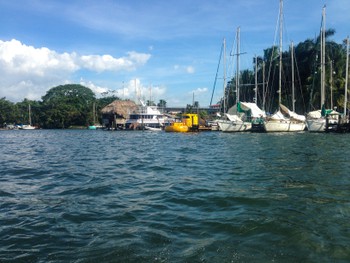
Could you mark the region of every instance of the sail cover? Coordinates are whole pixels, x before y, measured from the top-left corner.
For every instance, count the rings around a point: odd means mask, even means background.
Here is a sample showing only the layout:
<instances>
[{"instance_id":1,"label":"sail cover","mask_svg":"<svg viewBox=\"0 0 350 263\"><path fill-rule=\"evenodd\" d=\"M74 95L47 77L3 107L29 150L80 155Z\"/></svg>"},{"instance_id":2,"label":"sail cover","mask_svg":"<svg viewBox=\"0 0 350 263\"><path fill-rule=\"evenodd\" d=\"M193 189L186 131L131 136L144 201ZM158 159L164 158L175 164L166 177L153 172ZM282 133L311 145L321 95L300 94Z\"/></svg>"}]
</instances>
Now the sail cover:
<instances>
[{"instance_id":1,"label":"sail cover","mask_svg":"<svg viewBox=\"0 0 350 263\"><path fill-rule=\"evenodd\" d=\"M285 106L281 104L280 105L280 110L283 114L284 116L295 119L296 120L303 121L307 120L306 119L304 115L300 115L292 111L291 111Z\"/></svg>"},{"instance_id":2,"label":"sail cover","mask_svg":"<svg viewBox=\"0 0 350 263\"><path fill-rule=\"evenodd\" d=\"M265 117L267 117L266 116L265 112L260 109L256 104L257 103L243 102L238 102L237 104L232 107L228 110L228 114L237 114L237 112L244 113L254 118Z\"/></svg>"}]
</instances>

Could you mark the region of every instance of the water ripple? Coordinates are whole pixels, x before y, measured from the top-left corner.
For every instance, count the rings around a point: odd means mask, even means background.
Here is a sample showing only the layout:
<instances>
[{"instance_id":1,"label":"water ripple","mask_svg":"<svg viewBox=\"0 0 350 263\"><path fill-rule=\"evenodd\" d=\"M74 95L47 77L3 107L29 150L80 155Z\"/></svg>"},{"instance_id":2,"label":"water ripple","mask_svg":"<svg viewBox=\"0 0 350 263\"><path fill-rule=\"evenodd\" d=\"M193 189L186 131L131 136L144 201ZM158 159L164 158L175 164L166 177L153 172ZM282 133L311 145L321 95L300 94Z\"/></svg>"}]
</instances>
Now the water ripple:
<instances>
[{"instance_id":1,"label":"water ripple","mask_svg":"<svg viewBox=\"0 0 350 263\"><path fill-rule=\"evenodd\" d=\"M348 161L349 150L345 147L350 141L350 135L316 134L303 133L291 134L229 134L212 132L208 133L180 134L138 132L119 132L55 130L42 131L1 131L0 144L1 157L0 162L0 262L243 262L346 262L350 260L350 223Z\"/></svg>"}]
</instances>

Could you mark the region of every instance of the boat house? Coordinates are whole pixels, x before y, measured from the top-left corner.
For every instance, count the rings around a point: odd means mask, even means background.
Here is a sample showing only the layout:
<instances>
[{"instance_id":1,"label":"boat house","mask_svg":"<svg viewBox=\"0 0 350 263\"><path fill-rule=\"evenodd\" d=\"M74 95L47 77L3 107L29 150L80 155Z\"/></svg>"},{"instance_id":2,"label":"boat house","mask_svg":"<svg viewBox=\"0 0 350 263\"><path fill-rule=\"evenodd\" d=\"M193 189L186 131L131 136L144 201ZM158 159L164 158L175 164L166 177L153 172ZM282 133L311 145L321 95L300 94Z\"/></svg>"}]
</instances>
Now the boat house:
<instances>
[{"instance_id":1,"label":"boat house","mask_svg":"<svg viewBox=\"0 0 350 263\"><path fill-rule=\"evenodd\" d=\"M137 111L138 107L135 102L128 100L116 100L106 106L101 110L103 123L104 126L109 129L124 129L126 120L127 120L130 114L136 111Z\"/></svg>"}]
</instances>

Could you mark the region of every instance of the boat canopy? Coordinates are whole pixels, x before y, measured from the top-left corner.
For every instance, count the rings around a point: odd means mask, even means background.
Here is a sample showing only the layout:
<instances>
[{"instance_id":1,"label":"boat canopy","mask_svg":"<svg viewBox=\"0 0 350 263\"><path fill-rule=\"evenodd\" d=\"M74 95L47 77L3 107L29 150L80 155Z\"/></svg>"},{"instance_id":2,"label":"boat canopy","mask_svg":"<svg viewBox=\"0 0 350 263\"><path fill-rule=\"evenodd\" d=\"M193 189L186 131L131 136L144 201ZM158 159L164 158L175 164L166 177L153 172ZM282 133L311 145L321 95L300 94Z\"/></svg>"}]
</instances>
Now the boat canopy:
<instances>
[{"instance_id":1,"label":"boat canopy","mask_svg":"<svg viewBox=\"0 0 350 263\"><path fill-rule=\"evenodd\" d=\"M286 118L284 114L280 111L278 111L272 115L271 118L271 119L276 120L285 120Z\"/></svg>"},{"instance_id":2,"label":"boat canopy","mask_svg":"<svg viewBox=\"0 0 350 263\"><path fill-rule=\"evenodd\" d=\"M301 121L305 121L306 119L304 115L300 115L292 111L291 111L285 106L281 104L280 105L280 109L279 113L280 112L286 117L287 117L297 120Z\"/></svg>"},{"instance_id":3,"label":"boat canopy","mask_svg":"<svg viewBox=\"0 0 350 263\"><path fill-rule=\"evenodd\" d=\"M239 116L235 114L231 114L225 113L225 115L228 119L229 120L235 122L242 122L242 120Z\"/></svg>"},{"instance_id":4,"label":"boat canopy","mask_svg":"<svg viewBox=\"0 0 350 263\"><path fill-rule=\"evenodd\" d=\"M323 114L322 110L318 110L309 112L307 115L308 118L312 118L317 119L325 116L334 115L340 115L340 113L334 110L328 109L329 110L325 110Z\"/></svg>"},{"instance_id":5,"label":"boat canopy","mask_svg":"<svg viewBox=\"0 0 350 263\"><path fill-rule=\"evenodd\" d=\"M244 113L254 118L265 117L267 117L266 116L265 112L260 109L256 104L257 103L245 102L238 102L237 104L232 107L228 110L228 114L232 115L238 113L236 112L243 113Z\"/></svg>"}]
</instances>

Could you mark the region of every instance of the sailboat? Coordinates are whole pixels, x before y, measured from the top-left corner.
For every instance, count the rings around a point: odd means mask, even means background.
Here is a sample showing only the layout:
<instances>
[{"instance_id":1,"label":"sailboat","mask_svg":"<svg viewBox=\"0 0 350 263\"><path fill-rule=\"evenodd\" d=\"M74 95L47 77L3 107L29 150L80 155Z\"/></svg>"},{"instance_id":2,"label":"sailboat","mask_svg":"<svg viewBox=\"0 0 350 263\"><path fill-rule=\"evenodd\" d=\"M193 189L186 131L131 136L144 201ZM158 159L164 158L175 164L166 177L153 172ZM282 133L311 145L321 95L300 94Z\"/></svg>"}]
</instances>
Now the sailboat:
<instances>
[{"instance_id":1,"label":"sailboat","mask_svg":"<svg viewBox=\"0 0 350 263\"><path fill-rule=\"evenodd\" d=\"M228 110L225 114L227 119L225 120L218 121L218 124L221 131L226 132L235 132L250 131L252 127L252 118L257 118L262 116L265 114L258 107L255 103L241 102L239 98L240 93L239 72L239 65L240 43L240 27L238 27L236 35L237 43L237 58L236 81L236 104Z\"/></svg>"},{"instance_id":2,"label":"sailboat","mask_svg":"<svg viewBox=\"0 0 350 263\"><path fill-rule=\"evenodd\" d=\"M286 132L303 131L305 128L305 116L299 115L293 111L290 110L285 106L281 103L282 99L281 94L282 96L282 30L283 20L282 22L283 14L283 0L280 0L279 23L279 83L279 91L278 89L279 97L279 108L277 112L271 116L265 119L264 124L264 128L266 132ZM294 97L293 102L294 104Z\"/></svg>"},{"instance_id":3,"label":"sailboat","mask_svg":"<svg viewBox=\"0 0 350 263\"><path fill-rule=\"evenodd\" d=\"M102 126L97 122L96 117L97 116L96 111L96 104L94 101L93 106L93 124L88 126L88 129L91 130L95 130L99 128L102 128Z\"/></svg>"},{"instance_id":4,"label":"sailboat","mask_svg":"<svg viewBox=\"0 0 350 263\"><path fill-rule=\"evenodd\" d=\"M349 37L348 35L345 41L346 41L346 60L345 79L345 84L344 103L344 111L342 116L339 115L339 117L341 117L338 122L337 129L334 130L337 132L350 132L349 112L348 112L347 108L348 100L348 89L349 69L349 50L350 42Z\"/></svg>"},{"instance_id":5,"label":"sailboat","mask_svg":"<svg viewBox=\"0 0 350 263\"><path fill-rule=\"evenodd\" d=\"M29 124L27 125L23 125L19 126L19 129L28 130L32 130L36 128L33 125L32 127L31 114L31 106L29 103L28 108L28 112L29 118L28 116Z\"/></svg>"},{"instance_id":6,"label":"sailboat","mask_svg":"<svg viewBox=\"0 0 350 263\"><path fill-rule=\"evenodd\" d=\"M323 132L327 130L337 126L339 114L335 111L331 109L326 109L325 106L325 30L325 18L326 12L325 7L323 7L322 14L322 24L320 37L321 55L321 100L320 104L322 109L309 112L306 119L307 127L308 131L313 132Z\"/></svg>"}]
</instances>

